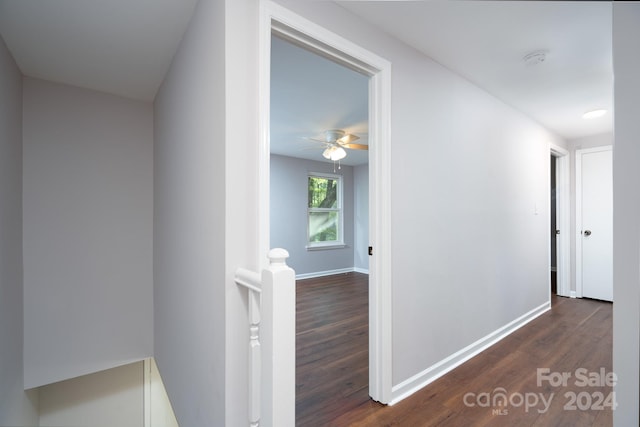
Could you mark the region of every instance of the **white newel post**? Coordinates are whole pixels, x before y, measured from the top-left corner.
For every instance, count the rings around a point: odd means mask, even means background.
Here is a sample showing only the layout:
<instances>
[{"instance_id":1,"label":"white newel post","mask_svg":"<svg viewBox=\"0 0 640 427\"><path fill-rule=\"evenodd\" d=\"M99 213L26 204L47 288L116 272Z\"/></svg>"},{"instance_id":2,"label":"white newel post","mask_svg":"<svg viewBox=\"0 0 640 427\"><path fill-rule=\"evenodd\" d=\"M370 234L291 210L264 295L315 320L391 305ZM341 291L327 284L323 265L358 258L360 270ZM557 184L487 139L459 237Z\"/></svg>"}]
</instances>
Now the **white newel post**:
<instances>
[{"instance_id":1,"label":"white newel post","mask_svg":"<svg viewBox=\"0 0 640 427\"><path fill-rule=\"evenodd\" d=\"M261 334L263 366L262 399L263 404L262 411L261 424L266 427L294 427L295 423L295 308L296 304L295 295L295 271L286 265L286 259L290 256L285 249L276 248L269 251L268 257L271 264L262 272L262 321Z\"/></svg>"}]
</instances>

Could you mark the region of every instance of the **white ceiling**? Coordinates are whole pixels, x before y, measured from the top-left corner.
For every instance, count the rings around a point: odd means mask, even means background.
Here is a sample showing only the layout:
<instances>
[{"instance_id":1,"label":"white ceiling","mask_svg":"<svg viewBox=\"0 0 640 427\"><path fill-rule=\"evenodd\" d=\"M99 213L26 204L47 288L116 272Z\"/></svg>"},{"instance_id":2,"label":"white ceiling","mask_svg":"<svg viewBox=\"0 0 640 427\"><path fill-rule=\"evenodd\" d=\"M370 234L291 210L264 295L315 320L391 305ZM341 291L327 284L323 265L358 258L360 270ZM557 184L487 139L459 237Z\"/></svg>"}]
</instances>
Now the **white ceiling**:
<instances>
[{"instance_id":1,"label":"white ceiling","mask_svg":"<svg viewBox=\"0 0 640 427\"><path fill-rule=\"evenodd\" d=\"M325 145L308 140L308 138L324 140L323 131L333 129L340 129L359 136L358 144L368 144L368 77L353 71L274 36L272 40L271 91L271 127L270 131L271 153L320 161L327 161L321 156ZM347 157L341 161L342 164L355 165L368 163L368 151L348 150Z\"/></svg>"},{"instance_id":2,"label":"white ceiling","mask_svg":"<svg viewBox=\"0 0 640 427\"><path fill-rule=\"evenodd\" d=\"M336 1L342 6L410 45L531 117L567 140L612 131L613 115L612 22L612 4L607 1ZM522 59L525 55L538 50L547 51L546 61L536 66L526 66ZM582 119L582 113L597 108L606 108L610 113L599 119L587 121Z\"/></svg>"},{"instance_id":3,"label":"white ceiling","mask_svg":"<svg viewBox=\"0 0 640 427\"><path fill-rule=\"evenodd\" d=\"M0 33L24 75L96 90L135 99L152 100L157 92L187 26L197 0L0 0Z\"/></svg>"},{"instance_id":4,"label":"white ceiling","mask_svg":"<svg viewBox=\"0 0 640 427\"><path fill-rule=\"evenodd\" d=\"M612 131L611 3L572 1L336 1L342 6L402 40L568 139ZM167 70L198 0L0 0L0 33L24 75L97 90L136 99L152 100ZM341 73L333 63L307 58L304 62L308 69L295 72L295 54L290 58L275 47L274 67L288 73L286 79L292 85L285 101L274 99L272 143L277 151L279 140L298 146L304 136L317 137L327 128L342 128L363 137L366 144L366 100L361 99L354 75ZM546 62L533 67L525 66L521 59L528 53L540 49L548 51ZM606 107L610 113L603 118L588 122L580 118L589 109ZM330 77L330 87L323 85L315 73ZM354 161L357 153L349 152Z\"/></svg>"}]
</instances>

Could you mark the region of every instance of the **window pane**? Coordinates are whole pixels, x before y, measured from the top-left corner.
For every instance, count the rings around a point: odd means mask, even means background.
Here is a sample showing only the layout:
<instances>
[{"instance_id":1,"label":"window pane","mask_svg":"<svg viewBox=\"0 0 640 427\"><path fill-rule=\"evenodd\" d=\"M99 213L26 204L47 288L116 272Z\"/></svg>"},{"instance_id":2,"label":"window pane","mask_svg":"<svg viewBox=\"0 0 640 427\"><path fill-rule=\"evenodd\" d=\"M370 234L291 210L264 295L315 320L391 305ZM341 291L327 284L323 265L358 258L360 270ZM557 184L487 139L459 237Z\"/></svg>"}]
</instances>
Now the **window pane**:
<instances>
[{"instance_id":1,"label":"window pane","mask_svg":"<svg viewBox=\"0 0 640 427\"><path fill-rule=\"evenodd\" d=\"M338 180L327 178L310 176L308 180L308 208L337 208Z\"/></svg>"},{"instance_id":2,"label":"window pane","mask_svg":"<svg viewBox=\"0 0 640 427\"><path fill-rule=\"evenodd\" d=\"M338 241L338 212L309 212L309 242L317 242Z\"/></svg>"}]
</instances>

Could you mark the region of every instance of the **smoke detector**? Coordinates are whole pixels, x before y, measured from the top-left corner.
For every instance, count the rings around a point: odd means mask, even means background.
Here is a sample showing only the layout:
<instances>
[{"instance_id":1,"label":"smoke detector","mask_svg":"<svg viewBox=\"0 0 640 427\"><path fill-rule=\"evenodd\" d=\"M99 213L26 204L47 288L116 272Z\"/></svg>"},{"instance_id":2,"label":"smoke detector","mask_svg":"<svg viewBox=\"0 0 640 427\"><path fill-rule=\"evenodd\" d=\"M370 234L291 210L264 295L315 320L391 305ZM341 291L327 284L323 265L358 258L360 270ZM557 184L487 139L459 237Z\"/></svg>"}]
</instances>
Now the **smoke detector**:
<instances>
[{"instance_id":1,"label":"smoke detector","mask_svg":"<svg viewBox=\"0 0 640 427\"><path fill-rule=\"evenodd\" d=\"M523 57L523 62L524 62L526 66L534 66L542 63L546 60L547 52L548 51L540 50L539 50L531 52Z\"/></svg>"}]
</instances>

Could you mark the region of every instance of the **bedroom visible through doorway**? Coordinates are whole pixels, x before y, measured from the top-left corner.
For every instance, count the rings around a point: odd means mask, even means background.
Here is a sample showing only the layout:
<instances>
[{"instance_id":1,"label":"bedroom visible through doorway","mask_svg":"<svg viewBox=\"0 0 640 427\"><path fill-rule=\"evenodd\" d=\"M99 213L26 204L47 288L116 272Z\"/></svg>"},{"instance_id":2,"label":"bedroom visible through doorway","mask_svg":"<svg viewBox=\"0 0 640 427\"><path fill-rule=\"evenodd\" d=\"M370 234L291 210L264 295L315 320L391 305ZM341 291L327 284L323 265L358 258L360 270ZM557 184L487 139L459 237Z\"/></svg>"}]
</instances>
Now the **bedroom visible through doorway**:
<instances>
[{"instance_id":1,"label":"bedroom visible through doorway","mask_svg":"<svg viewBox=\"0 0 640 427\"><path fill-rule=\"evenodd\" d=\"M365 250L369 273L368 297L369 313L369 367L369 394L374 400L384 403L390 402L392 393L391 364L391 311L390 178L390 146L391 64L386 60L270 1L261 9L260 54L260 82L262 95L260 99L260 117L261 137L258 145L259 159L259 238L258 253L266 252L272 244L271 231L272 206L278 202L271 196L272 178L271 162L272 114L273 103L271 90L272 40L278 38L349 69L366 78L368 91L367 111L368 127L368 151L346 146L350 150L346 158L355 158L358 153L368 153L368 169L361 174L368 178L367 204L369 224L367 245ZM349 129L326 129L331 137L329 142L333 143L335 134L344 144L359 144L365 141L362 135L356 135L361 139L353 141L350 136L353 132ZM334 168L338 171L345 167L344 156L325 147L321 154L323 158L331 161L331 174ZM309 213L308 206L303 204L298 214L306 223ZM306 230L301 245L307 246L308 230ZM311 135L310 138L322 140L323 135ZM307 173L318 172L309 169Z\"/></svg>"},{"instance_id":2,"label":"bedroom visible through doorway","mask_svg":"<svg viewBox=\"0 0 640 427\"><path fill-rule=\"evenodd\" d=\"M298 415L327 411L333 403L332 396L349 394L354 387L368 397L368 338L369 208L369 77L274 35L271 42L270 122L270 247L286 248L290 256L287 262L297 273L296 404ZM345 378L339 371L360 373L348 381L333 381L327 385L326 378ZM358 315L350 317L354 308L359 306Z\"/></svg>"}]
</instances>

